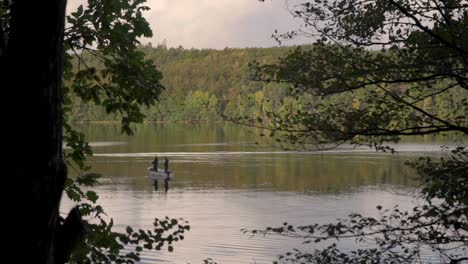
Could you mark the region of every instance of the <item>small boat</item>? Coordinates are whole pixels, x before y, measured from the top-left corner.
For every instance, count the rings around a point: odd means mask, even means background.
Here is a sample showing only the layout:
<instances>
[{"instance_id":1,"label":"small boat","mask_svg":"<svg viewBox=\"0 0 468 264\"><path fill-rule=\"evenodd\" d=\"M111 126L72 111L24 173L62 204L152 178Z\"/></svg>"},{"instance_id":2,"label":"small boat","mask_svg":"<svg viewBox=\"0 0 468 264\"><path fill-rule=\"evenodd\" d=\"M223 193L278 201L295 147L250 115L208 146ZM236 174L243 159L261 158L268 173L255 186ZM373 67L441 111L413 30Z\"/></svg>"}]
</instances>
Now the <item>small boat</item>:
<instances>
[{"instance_id":1,"label":"small boat","mask_svg":"<svg viewBox=\"0 0 468 264\"><path fill-rule=\"evenodd\" d=\"M165 179L173 180L174 176L174 173L171 171L170 170L166 172L164 170L160 169L159 168L156 172L153 168L154 167L148 167L149 177L152 180L167 180Z\"/></svg>"}]
</instances>

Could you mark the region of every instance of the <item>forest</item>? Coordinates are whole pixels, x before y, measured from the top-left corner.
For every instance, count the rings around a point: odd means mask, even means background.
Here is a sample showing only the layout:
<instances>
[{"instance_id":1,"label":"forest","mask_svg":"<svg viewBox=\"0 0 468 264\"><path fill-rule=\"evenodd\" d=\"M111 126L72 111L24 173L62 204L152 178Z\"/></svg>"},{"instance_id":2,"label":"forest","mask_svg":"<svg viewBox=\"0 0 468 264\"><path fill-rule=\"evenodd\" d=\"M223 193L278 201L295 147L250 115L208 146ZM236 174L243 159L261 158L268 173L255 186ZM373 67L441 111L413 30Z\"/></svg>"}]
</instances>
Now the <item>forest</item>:
<instances>
[{"instance_id":1,"label":"forest","mask_svg":"<svg viewBox=\"0 0 468 264\"><path fill-rule=\"evenodd\" d=\"M406 145L408 155L389 145L407 136L428 136L454 132L468 135L468 6L466 1L341 0L323 1L303 1L288 11L303 23L296 28L271 35L279 44L300 36L309 37L311 44L285 47L205 49L168 48L165 44L143 44L141 40L153 37L153 32L143 13L156 6L143 0L88 1L69 14L66 0L43 1L0 1L0 82L10 102L22 107L24 111L8 111L7 122L13 129L7 129L6 164L16 197L10 197L6 227L15 234L8 236L7 251L17 262L54 264L67 263L134 263L143 260L165 261L174 250L173 243L185 239L187 231L193 230L187 238L189 247L176 243L176 263L194 261L194 252L202 252L198 257L208 263L239 263L239 255L248 257L247 262L261 263L253 254L256 247L266 260L276 263L466 263L468 259L468 150L465 139L447 142L434 142L428 150L416 141ZM166 122L176 126L178 122L211 122L210 126L226 125L211 121L231 121L264 129L282 146L282 151L258 151L262 145L242 142L235 137L208 137L209 131L201 133L206 140L198 141L190 135L196 126L183 124L175 140L162 136L175 136L174 131L160 130L164 125L146 124L153 135L121 141L122 133L130 137L133 133L131 125L143 122ZM147 164L154 155L169 156L178 176L170 199L147 179ZM319 195L307 187L307 179L327 180L331 187L339 187L341 176L328 168L341 168L347 179L371 176L376 184L368 187L364 184L343 196ZM115 137L92 138L79 131L77 122L119 122L120 133ZM220 231L227 228L245 234L247 239L262 235L262 244L254 245L243 240L237 245L231 244ZM292 178L295 173L298 188L286 195L277 187L278 179ZM272 235L297 240L304 248L288 243L268 252L264 250L282 239L264 240ZM231 188L228 183L246 179L238 190ZM295 151L309 146L330 152ZM404 186L391 184L390 177L401 177ZM160 209L167 200L177 206L168 206L167 215ZM351 202L332 214L318 210L339 208L347 202ZM251 188L248 182L260 182L265 189ZM409 177L418 181L418 189L407 183ZM236 252L225 251L212 245L225 245ZM279 173L279 178L271 178L270 167ZM305 166L311 164L325 169L314 171ZM134 148L130 140L140 141L142 147ZM211 40L221 41L218 29ZM211 206L210 201L222 201L218 208ZM363 169L368 164L383 170ZM352 239L352 248L341 243ZM176 23L171 23L170 30L177 32ZM361 151L357 145L375 148ZM219 224L209 221L227 217ZM337 166L329 162L338 155ZM406 193L402 195L390 191L398 189ZM207 177L217 167L220 172ZM231 206L223 201L239 201ZM201 226L209 228L197 234ZM199 242L205 236L209 243ZM249 220L243 212L251 212ZM211 8L207 14L219 11ZM191 210L195 215L184 215ZM168 218L173 214L181 218Z\"/></svg>"},{"instance_id":2,"label":"forest","mask_svg":"<svg viewBox=\"0 0 468 264\"><path fill-rule=\"evenodd\" d=\"M288 85L280 82L271 82L265 83L257 81L252 77L251 63L255 61L262 64L273 63L279 58L297 49L312 49L312 46L294 46L263 48L245 48L241 49L227 48L223 50L201 49L167 48L165 44L159 44L154 48L150 43L138 47L146 55L163 74L162 84L165 88L158 103L151 107L142 109L146 122L196 122L219 121L225 119L246 119L251 120L262 119L264 123L268 121L269 113L274 112L285 116L299 109L307 109L316 106L321 103L330 104L338 104L351 109L365 109L363 99L365 95L359 91L349 92L326 96L306 95L298 97L292 94ZM419 106L443 118L453 118L464 113L463 108L452 107L460 103L460 99L468 97L465 89L452 89L445 93L433 95L419 102ZM107 114L104 108L83 101L79 96L73 96L71 102L70 121L75 122L106 121L117 121L121 118L114 114ZM77 59L74 62L74 69L88 67L99 71L101 66L97 58L85 53L81 56L87 65L78 65ZM402 85L399 89L403 92L406 88Z\"/></svg>"}]
</instances>

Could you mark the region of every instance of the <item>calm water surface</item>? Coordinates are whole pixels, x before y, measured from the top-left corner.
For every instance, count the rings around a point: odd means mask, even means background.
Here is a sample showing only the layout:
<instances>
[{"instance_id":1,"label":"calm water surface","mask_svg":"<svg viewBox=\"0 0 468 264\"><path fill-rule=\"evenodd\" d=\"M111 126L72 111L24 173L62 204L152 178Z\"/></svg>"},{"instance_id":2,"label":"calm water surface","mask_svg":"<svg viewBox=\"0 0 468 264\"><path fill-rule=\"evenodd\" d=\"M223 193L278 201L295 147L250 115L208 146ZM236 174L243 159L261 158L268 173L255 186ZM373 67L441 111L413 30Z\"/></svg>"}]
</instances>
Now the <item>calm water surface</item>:
<instances>
[{"instance_id":1,"label":"calm water surface","mask_svg":"<svg viewBox=\"0 0 468 264\"><path fill-rule=\"evenodd\" d=\"M336 150L329 152L290 152L254 143L259 140L248 128L223 124L201 125L165 125L145 124L137 126L133 137L121 135L118 125L77 125L91 140L95 155L90 161L94 171L104 174L101 183L97 188L101 203L120 229L128 225L138 228L151 228L154 218L170 217L188 220L191 227L184 240L175 244L173 253L144 251L142 255L142 263L203 263L203 259L210 258L219 263L271 263L278 255L294 248L305 248L299 241L281 237L253 237L242 233L239 229L260 229L270 226L279 226L285 221L294 224L326 223L355 211L375 216L377 204L388 208L397 204L406 209L417 203L411 196L417 184L413 179L414 172L402 164L407 160L422 154L440 155L440 145L450 145L445 137L424 137L407 139L395 148L400 152L393 155L374 152L365 148ZM156 192L147 177L147 169L156 153L162 166L163 157L169 157L170 167L175 173L175 180L171 182L169 191L165 193L162 187ZM72 206L70 201L64 200L63 211Z\"/></svg>"}]
</instances>

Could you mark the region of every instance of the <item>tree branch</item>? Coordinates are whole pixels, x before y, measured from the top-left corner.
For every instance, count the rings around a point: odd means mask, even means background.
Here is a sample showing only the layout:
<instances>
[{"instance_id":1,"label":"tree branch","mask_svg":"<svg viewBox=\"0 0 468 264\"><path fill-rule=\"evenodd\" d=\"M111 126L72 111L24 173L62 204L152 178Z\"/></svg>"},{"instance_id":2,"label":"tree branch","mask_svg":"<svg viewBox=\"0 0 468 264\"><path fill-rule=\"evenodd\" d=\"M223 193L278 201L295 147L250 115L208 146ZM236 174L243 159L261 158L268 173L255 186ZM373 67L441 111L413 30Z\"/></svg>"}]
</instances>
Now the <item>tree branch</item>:
<instances>
[{"instance_id":1,"label":"tree branch","mask_svg":"<svg viewBox=\"0 0 468 264\"><path fill-rule=\"evenodd\" d=\"M388 0L388 2L394 6L404 14L413 20L418 28L422 30L429 35L440 41L441 43L454 50L455 50L461 54L465 57L468 56L467 52L462 48L459 47L453 43L450 42L445 39L441 36L435 33L427 27L423 25L422 24L420 20L414 15L409 12L404 7L397 3L393 0Z\"/></svg>"}]
</instances>

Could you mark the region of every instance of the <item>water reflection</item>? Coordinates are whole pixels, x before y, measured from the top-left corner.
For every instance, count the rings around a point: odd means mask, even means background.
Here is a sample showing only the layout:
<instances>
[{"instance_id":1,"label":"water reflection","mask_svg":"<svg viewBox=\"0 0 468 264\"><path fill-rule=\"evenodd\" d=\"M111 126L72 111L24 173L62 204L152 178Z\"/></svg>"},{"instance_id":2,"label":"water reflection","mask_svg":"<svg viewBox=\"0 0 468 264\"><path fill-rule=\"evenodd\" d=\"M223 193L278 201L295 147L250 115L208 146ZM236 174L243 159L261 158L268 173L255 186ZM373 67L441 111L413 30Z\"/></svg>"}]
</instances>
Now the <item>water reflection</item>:
<instances>
[{"instance_id":1,"label":"water reflection","mask_svg":"<svg viewBox=\"0 0 468 264\"><path fill-rule=\"evenodd\" d=\"M175 188L209 188L246 189L259 189L304 192L335 192L348 190L353 187L368 186L383 184L410 186L415 185L412 180L413 172L402 163L408 158L396 155L332 155L328 154L318 155L290 154L286 155L274 154L264 154L252 156L237 155L199 156L192 155L171 157L171 165L177 176L173 184ZM132 188L139 190L145 189L149 181L146 168L151 161L151 155L146 156L122 157L117 155L110 157L105 155L95 157L91 160L94 170L102 174L107 178L118 178L134 177Z\"/></svg>"},{"instance_id":2,"label":"water reflection","mask_svg":"<svg viewBox=\"0 0 468 264\"><path fill-rule=\"evenodd\" d=\"M164 189L165 193L167 193L169 189L169 180L166 180L162 181L164 184ZM152 180L153 186L155 191L158 191L159 185L159 181L157 180Z\"/></svg>"},{"instance_id":3,"label":"water reflection","mask_svg":"<svg viewBox=\"0 0 468 264\"><path fill-rule=\"evenodd\" d=\"M438 145L448 143L444 138L433 138L429 141L408 141L399 147L403 150L397 155L376 153L366 149L345 149L326 153L308 152L286 152L271 148L259 148L254 146L255 134L243 127L216 124L195 126L145 124L135 128L135 137L122 136L117 125L84 125L79 127L91 140L96 154L89 162L95 171L104 175L98 188L101 203L119 228L131 225L137 228L150 228L154 218L167 216L183 218L190 221L191 229L185 240L176 244L174 252L143 252L142 263L150 263L166 261L170 263L202 263L202 260L209 257L220 263L271 263L277 255L290 249L303 247L300 242L288 238L268 237L251 237L240 232L241 228L254 229L280 225L286 220L293 224L326 223L345 216L352 211L370 215L378 213L374 206L379 204L387 208L399 204L403 207L410 207L415 203L409 194L417 184L414 172L403 164L405 160L414 158L421 153L440 154ZM156 154L169 157L175 177L166 191L163 183L159 182L157 190L149 178L147 169ZM71 206L71 201L65 201L64 207Z\"/></svg>"},{"instance_id":4,"label":"water reflection","mask_svg":"<svg viewBox=\"0 0 468 264\"><path fill-rule=\"evenodd\" d=\"M254 229L263 228L267 226L279 226L286 220L295 225L306 224L313 222L325 223L339 217L345 217L349 210L367 214L376 215L375 205L380 204L387 208L399 204L409 207L412 203L411 198L405 195L390 193L380 188L360 188L359 192L335 194L305 195L289 192L277 192L253 190L205 189L172 189L167 193L161 191L155 192L150 188L146 191L129 190L125 186L107 185L99 188L102 204L108 213L114 217L114 221L117 227L123 230L128 223L138 228L148 228L155 217L181 217L190 221L191 229L184 240L175 244L175 251L171 253L165 251L159 252L143 252L143 263L153 263L157 260L162 260L171 263L201 263L204 258L210 257L219 263L271 263L277 254L283 253L287 250L293 248L303 248L300 242L293 239L281 237L254 237L240 232L241 228Z\"/></svg>"}]
</instances>

